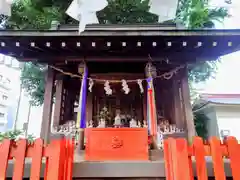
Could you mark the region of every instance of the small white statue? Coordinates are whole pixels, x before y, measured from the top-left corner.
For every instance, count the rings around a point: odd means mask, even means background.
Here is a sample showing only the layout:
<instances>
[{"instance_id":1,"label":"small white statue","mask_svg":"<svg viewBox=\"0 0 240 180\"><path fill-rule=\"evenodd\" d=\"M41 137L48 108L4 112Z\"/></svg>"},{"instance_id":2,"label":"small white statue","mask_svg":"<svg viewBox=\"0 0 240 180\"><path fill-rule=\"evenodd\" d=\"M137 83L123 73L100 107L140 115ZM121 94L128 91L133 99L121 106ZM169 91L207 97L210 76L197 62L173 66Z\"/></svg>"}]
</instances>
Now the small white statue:
<instances>
[{"instance_id":1,"label":"small white statue","mask_svg":"<svg viewBox=\"0 0 240 180\"><path fill-rule=\"evenodd\" d=\"M98 128L105 128L106 127L106 123L104 119L102 118L101 118L99 123Z\"/></svg>"},{"instance_id":2,"label":"small white statue","mask_svg":"<svg viewBox=\"0 0 240 180\"><path fill-rule=\"evenodd\" d=\"M68 133L69 131L69 127L67 123L64 127L63 125L64 129L63 127L64 130L64 133Z\"/></svg>"},{"instance_id":3,"label":"small white statue","mask_svg":"<svg viewBox=\"0 0 240 180\"><path fill-rule=\"evenodd\" d=\"M170 125L169 126L170 132L174 133L175 131L176 133L176 125L172 124Z\"/></svg>"},{"instance_id":4,"label":"small white statue","mask_svg":"<svg viewBox=\"0 0 240 180\"><path fill-rule=\"evenodd\" d=\"M164 122L164 125L169 126L170 124L168 120L164 120L163 124Z\"/></svg>"},{"instance_id":5,"label":"small white statue","mask_svg":"<svg viewBox=\"0 0 240 180\"><path fill-rule=\"evenodd\" d=\"M165 125L164 128L164 133L169 133L170 131L169 126Z\"/></svg>"},{"instance_id":6,"label":"small white statue","mask_svg":"<svg viewBox=\"0 0 240 180\"><path fill-rule=\"evenodd\" d=\"M159 149L163 149L163 133L160 131L158 131L157 134L157 144Z\"/></svg>"},{"instance_id":7,"label":"small white statue","mask_svg":"<svg viewBox=\"0 0 240 180\"><path fill-rule=\"evenodd\" d=\"M88 124L88 128L92 128L93 126L93 120L90 120Z\"/></svg>"},{"instance_id":8,"label":"small white statue","mask_svg":"<svg viewBox=\"0 0 240 180\"><path fill-rule=\"evenodd\" d=\"M61 124L60 129L58 132L60 133L64 133L64 126L62 125Z\"/></svg>"},{"instance_id":9,"label":"small white statue","mask_svg":"<svg viewBox=\"0 0 240 180\"><path fill-rule=\"evenodd\" d=\"M130 126L131 128L135 128L138 127L137 121L136 120L132 118L130 122Z\"/></svg>"},{"instance_id":10,"label":"small white statue","mask_svg":"<svg viewBox=\"0 0 240 180\"><path fill-rule=\"evenodd\" d=\"M75 131L74 131L73 127L69 127L69 133L74 134Z\"/></svg>"},{"instance_id":11,"label":"small white statue","mask_svg":"<svg viewBox=\"0 0 240 180\"><path fill-rule=\"evenodd\" d=\"M121 126L121 118L119 114L117 114L114 120L114 125L117 126Z\"/></svg>"},{"instance_id":12,"label":"small white statue","mask_svg":"<svg viewBox=\"0 0 240 180\"><path fill-rule=\"evenodd\" d=\"M145 119L143 122L143 127L146 128L148 127L147 121Z\"/></svg>"},{"instance_id":13,"label":"small white statue","mask_svg":"<svg viewBox=\"0 0 240 180\"><path fill-rule=\"evenodd\" d=\"M52 129L52 133L54 134L58 133L58 127L56 126L55 125Z\"/></svg>"}]
</instances>

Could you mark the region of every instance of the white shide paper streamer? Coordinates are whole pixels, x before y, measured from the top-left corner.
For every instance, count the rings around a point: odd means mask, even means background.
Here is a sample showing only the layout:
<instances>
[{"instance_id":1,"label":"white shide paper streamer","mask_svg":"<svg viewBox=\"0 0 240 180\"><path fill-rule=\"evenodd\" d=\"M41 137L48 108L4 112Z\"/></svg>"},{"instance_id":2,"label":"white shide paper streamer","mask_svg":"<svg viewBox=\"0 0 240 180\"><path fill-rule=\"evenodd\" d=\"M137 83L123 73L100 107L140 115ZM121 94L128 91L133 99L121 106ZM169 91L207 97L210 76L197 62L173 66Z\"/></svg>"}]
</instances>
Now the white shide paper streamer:
<instances>
[{"instance_id":1,"label":"white shide paper streamer","mask_svg":"<svg viewBox=\"0 0 240 180\"><path fill-rule=\"evenodd\" d=\"M11 6L13 2L13 0L0 0L0 14L2 15L11 16Z\"/></svg>"},{"instance_id":2,"label":"white shide paper streamer","mask_svg":"<svg viewBox=\"0 0 240 180\"><path fill-rule=\"evenodd\" d=\"M159 20L157 21L162 22L174 19L176 15L177 8L178 2L178 0L150 0L150 7L149 12L154 14L158 15L159 19Z\"/></svg>"},{"instance_id":3,"label":"white shide paper streamer","mask_svg":"<svg viewBox=\"0 0 240 180\"><path fill-rule=\"evenodd\" d=\"M79 33L83 32L84 31L87 24L98 24L99 22L97 17L96 12L101 10L105 8L108 4L107 0L73 0L66 12L68 15L78 21L79 21Z\"/></svg>"}]
</instances>

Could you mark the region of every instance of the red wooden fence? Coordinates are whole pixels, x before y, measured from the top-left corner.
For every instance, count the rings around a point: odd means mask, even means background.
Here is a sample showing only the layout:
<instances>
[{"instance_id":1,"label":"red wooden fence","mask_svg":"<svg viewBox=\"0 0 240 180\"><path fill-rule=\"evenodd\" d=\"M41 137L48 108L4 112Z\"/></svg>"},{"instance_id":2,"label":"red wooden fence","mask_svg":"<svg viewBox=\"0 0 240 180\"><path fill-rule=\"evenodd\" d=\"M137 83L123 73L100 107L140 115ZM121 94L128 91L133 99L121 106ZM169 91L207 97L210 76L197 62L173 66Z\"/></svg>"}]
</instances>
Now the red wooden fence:
<instances>
[{"instance_id":1,"label":"red wooden fence","mask_svg":"<svg viewBox=\"0 0 240 180\"><path fill-rule=\"evenodd\" d=\"M230 158L230 163L232 174L234 180L240 180L240 147L236 138L232 137L228 137L223 145L218 138L214 137L210 138L209 145L204 145L203 140L199 137L195 137L192 146L188 146L186 139L176 139L170 138L164 141L164 151L166 178L168 180L192 180L194 179L192 163L192 156L196 157L195 158L196 164L196 176L198 180L206 180L208 179L206 163L205 156L211 156L214 170L215 180L225 180L226 178L224 169L224 165L223 158Z\"/></svg>"},{"instance_id":2,"label":"red wooden fence","mask_svg":"<svg viewBox=\"0 0 240 180\"><path fill-rule=\"evenodd\" d=\"M28 145L27 140L23 139L15 143L9 140L4 140L0 145L0 179L6 179L6 173L8 165L8 160L13 160L14 167L13 171L12 180L22 180L24 175L25 158L31 158L31 165L30 180L39 180L40 178L41 167L43 158L46 158L45 167L44 179L51 180L68 180L72 179L73 158L74 144L72 139L52 140L49 145L45 146L44 147L42 139L37 139L32 145Z\"/></svg>"}]
</instances>

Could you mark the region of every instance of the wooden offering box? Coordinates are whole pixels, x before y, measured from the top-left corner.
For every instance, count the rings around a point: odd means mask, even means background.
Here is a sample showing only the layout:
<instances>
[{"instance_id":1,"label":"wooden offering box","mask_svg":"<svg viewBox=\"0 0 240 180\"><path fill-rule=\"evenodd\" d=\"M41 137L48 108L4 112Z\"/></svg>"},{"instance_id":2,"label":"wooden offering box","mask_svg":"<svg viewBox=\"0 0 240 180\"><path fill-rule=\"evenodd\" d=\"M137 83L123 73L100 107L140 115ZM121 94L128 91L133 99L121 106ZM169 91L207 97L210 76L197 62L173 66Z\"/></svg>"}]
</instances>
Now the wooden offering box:
<instances>
[{"instance_id":1,"label":"wooden offering box","mask_svg":"<svg viewBox=\"0 0 240 180\"><path fill-rule=\"evenodd\" d=\"M85 132L86 134L86 152L85 159L89 161L95 161L118 160L148 160L148 134L146 128L86 128Z\"/></svg>"}]
</instances>

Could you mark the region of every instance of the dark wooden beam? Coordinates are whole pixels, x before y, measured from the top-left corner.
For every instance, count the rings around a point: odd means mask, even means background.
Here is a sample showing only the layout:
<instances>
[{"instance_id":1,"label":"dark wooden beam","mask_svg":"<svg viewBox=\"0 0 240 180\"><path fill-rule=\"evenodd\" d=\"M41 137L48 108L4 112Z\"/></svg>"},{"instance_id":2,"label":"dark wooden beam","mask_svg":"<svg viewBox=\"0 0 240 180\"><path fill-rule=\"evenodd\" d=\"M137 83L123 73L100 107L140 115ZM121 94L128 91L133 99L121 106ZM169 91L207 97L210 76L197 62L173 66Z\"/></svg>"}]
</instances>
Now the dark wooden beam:
<instances>
[{"instance_id":1,"label":"dark wooden beam","mask_svg":"<svg viewBox=\"0 0 240 180\"><path fill-rule=\"evenodd\" d=\"M42 120L41 131L40 136L43 140L44 138L45 143L47 143L49 139L51 124L52 109L53 97L54 79L55 73L53 69L52 68L48 68L46 76L45 92L44 97L43 113Z\"/></svg>"},{"instance_id":2,"label":"dark wooden beam","mask_svg":"<svg viewBox=\"0 0 240 180\"><path fill-rule=\"evenodd\" d=\"M0 30L0 52L7 55L11 54L21 60L42 59L42 63L46 58L48 63L51 63L51 59L62 58L63 63L68 58L78 59L80 57L84 58L85 57L93 54L97 57L109 56L122 57L131 57L132 55L144 57L149 54L159 57L177 57L182 56L194 58L195 57L205 57L209 59L239 50L240 30L193 30L179 29L173 26L162 26L159 24L153 24L151 25L93 25L87 26L86 30L79 35L76 28L70 28L46 31L25 31L12 31Z\"/></svg>"},{"instance_id":3,"label":"dark wooden beam","mask_svg":"<svg viewBox=\"0 0 240 180\"><path fill-rule=\"evenodd\" d=\"M194 51L196 50L188 51L182 51L176 52L176 50L168 51L163 51L159 47L156 52L150 49L148 51L146 48L139 51L133 51L137 48L132 48L132 50L124 52L116 52L108 50L108 51L101 50L97 51L80 51L80 50L76 53L67 52L63 51L59 52L46 53L44 56L39 53L34 53L27 51L22 52L20 51L14 51L10 49L0 49L0 53L11 55L17 58L21 61L31 61L36 60L41 63L55 64L61 62L65 63L68 62L72 62L79 61L77 62L88 61L96 62L99 61L106 61L104 62L111 61L109 62L116 61L116 62L123 61L141 61L146 62L149 60L148 55L152 55L153 61L160 61L166 59L166 57L173 60L174 63L179 63L173 59L178 59L178 57L183 57L183 59L189 59L190 62L195 61L197 56L198 59L213 60L217 59L217 57L224 55L226 51L229 53L234 52L240 50L236 48L230 51L224 50L224 52L220 49L217 51L211 50L211 54L207 50L201 51ZM96 56L92 56L93 53ZM54 61L50 59L55 59Z\"/></svg>"}]
</instances>

